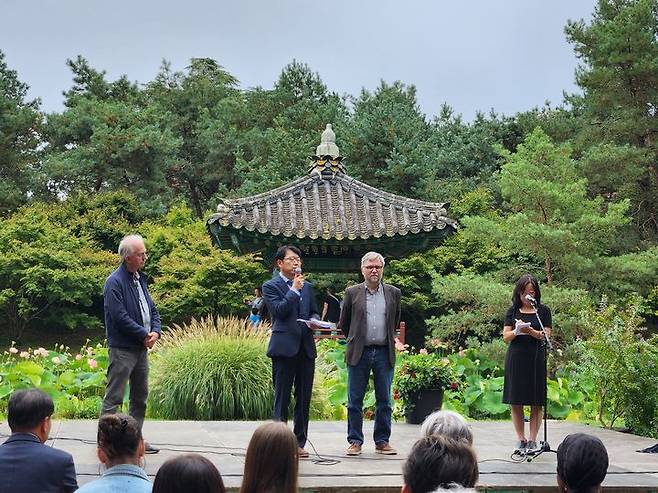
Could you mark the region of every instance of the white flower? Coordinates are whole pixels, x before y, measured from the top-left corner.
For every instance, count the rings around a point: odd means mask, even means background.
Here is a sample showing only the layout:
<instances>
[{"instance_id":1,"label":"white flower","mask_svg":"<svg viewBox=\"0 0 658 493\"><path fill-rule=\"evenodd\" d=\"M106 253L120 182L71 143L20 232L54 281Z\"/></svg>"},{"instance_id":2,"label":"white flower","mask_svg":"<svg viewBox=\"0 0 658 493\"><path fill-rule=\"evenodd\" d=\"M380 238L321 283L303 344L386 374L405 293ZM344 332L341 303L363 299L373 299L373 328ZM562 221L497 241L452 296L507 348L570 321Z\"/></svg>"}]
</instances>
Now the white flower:
<instances>
[{"instance_id":1,"label":"white flower","mask_svg":"<svg viewBox=\"0 0 658 493\"><path fill-rule=\"evenodd\" d=\"M12 347L9 348L9 352L13 354L17 354L19 352L18 349L12 346Z\"/></svg>"},{"instance_id":2,"label":"white flower","mask_svg":"<svg viewBox=\"0 0 658 493\"><path fill-rule=\"evenodd\" d=\"M54 364L58 365L61 364L61 359L57 356L56 356L51 359L51 360Z\"/></svg>"},{"instance_id":3,"label":"white flower","mask_svg":"<svg viewBox=\"0 0 658 493\"><path fill-rule=\"evenodd\" d=\"M19 355L20 357L25 358L29 358L30 355L29 352L25 351L22 351Z\"/></svg>"}]
</instances>

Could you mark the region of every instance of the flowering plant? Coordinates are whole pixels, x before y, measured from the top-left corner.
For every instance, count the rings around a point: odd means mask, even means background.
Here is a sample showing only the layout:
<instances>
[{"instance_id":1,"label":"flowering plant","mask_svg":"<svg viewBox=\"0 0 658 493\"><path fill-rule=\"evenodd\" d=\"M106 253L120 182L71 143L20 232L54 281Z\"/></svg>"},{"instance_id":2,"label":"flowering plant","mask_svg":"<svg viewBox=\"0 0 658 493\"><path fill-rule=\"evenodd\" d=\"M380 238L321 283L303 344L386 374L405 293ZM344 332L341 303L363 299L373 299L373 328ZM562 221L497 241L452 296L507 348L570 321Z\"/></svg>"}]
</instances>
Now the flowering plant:
<instances>
[{"instance_id":1,"label":"flowering plant","mask_svg":"<svg viewBox=\"0 0 658 493\"><path fill-rule=\"evenodd\" d=\"M412 395L424 389L441 389L456 388L457 384L455 375L448 358L442 357L437 353L429 353L423 349L417 354L404 353L400 354L400 362L396 369L394 380L394 398L403 400L405 409L412 405Z\"/></svg>"}]
</instances>

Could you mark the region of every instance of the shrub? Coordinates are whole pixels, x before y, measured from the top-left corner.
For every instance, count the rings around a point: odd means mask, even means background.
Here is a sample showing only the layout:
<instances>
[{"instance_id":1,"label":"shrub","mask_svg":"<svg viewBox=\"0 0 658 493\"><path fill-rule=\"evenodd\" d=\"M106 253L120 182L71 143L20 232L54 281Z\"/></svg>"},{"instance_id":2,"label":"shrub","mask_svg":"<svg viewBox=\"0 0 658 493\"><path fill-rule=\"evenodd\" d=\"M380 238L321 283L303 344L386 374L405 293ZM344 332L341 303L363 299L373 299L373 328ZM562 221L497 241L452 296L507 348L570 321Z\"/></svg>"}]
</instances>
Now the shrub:
<instances>
[{"instance_id":1,"label":"shrub","mask_svg":"<svg viewBox=\"0 0 658 493\"><path fill-rule=\"evenodd\" d=\"M171 419L222 420L257 420L270 418L273 406L273 397L270 359L266 356L266 330L255 331L246 328L243 320L235 318L216 318L208 317L199 321L193 319L190 323L165 332L151 366L151 387L149 397L150 415L156 418Z\"/></svg>"},{"instance_id":2,"label":"shrub","mask_svg":"<svg viewBox=\"0 0 658 493\"><path fill-rule=\"evenodd\" d=\"M598 420L604 426L612 427L619 418L624 418L627 426L634 432L657 436L658 414L658 340L654 338L646 340L641 335L644 330L637 307L632 306L627 310L622 310L614 306L606 306L605 301L598 311L582 312L583 322L589 329L592 335L588 340L577 343L580 359L573 367L573 375L581 381L583 386L593 386Z\"/></svg>"}]
</instances>

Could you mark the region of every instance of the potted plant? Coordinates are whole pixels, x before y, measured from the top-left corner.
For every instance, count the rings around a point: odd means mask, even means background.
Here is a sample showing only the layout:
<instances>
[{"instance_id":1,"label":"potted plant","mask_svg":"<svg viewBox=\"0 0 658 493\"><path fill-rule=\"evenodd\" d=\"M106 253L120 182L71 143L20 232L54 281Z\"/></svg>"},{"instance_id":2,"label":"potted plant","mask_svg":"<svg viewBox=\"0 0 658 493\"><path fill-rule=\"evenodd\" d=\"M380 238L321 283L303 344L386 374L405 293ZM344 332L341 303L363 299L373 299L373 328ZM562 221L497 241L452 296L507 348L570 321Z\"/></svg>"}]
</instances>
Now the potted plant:
<instances>
[{"instance_id":1,"label":"potted plant","mask_svg":"<svg viewBox=\"0 0 658 493\"><path fill-rule=\"evenodd\" d=\"M448 359L436 353L429 353L423 349L417 354L404 353L400 354L400 362L396 367L394 379L394 398L402 400L405 417L407 422L413 424L419 424L432 412L441 408L444 390L456 386L454 373Z\"/></svg>"}]
</instances>

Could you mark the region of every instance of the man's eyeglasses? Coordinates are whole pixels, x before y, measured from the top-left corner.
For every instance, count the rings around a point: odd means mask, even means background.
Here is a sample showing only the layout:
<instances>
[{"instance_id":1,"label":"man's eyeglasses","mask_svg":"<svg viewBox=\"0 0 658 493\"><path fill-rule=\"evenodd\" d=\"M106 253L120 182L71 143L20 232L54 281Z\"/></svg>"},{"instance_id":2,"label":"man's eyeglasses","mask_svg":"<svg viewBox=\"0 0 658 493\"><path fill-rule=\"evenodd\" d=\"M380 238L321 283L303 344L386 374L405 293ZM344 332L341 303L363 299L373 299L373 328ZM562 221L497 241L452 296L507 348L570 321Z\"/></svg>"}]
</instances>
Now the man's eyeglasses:
<instances>
[{"instance_id":1,"label":"man's eyeglasses","mask_svg":"<svg viewBox=\"0 0 658 493\"><path fill-rule=\"evenodd\" d=\"M364 266L364 269L367 270L380 270L384 267L382 266Z\"/></svg>"},{"instance_id":2,"label":"man's eyeglasses","mask_svg":"<svg viewBox=\"0 0 658 493\"><path fill-rule=\"evenodd\" d=\"M287 256L289 257L284 257L284 261L285 260L292 262L301 262L301 261L300 257L296 256Z\"/></svg>"}]
</instances>

